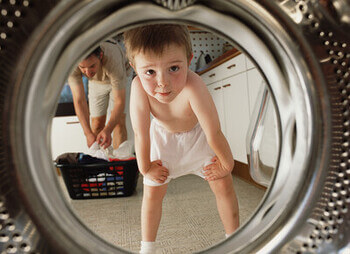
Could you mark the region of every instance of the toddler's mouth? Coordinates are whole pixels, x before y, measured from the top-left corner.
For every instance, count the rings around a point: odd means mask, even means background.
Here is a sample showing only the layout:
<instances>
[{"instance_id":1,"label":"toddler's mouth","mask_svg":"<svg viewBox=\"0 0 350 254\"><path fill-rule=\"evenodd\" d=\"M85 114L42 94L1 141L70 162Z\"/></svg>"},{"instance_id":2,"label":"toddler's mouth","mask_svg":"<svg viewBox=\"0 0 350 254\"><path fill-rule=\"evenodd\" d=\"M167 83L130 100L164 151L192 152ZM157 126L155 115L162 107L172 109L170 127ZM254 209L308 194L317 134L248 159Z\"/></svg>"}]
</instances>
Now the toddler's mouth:
<instances>
[{"instance_id":1,"label":"toddler's mouth","mask_svg":"<svg viewBox=\"0 0 350 254\"><path fill-rule=\"evenodd\" d=\"M168 96L171 92L157 92L159 95L164 96Z\"/></svg>"}]
</instances>

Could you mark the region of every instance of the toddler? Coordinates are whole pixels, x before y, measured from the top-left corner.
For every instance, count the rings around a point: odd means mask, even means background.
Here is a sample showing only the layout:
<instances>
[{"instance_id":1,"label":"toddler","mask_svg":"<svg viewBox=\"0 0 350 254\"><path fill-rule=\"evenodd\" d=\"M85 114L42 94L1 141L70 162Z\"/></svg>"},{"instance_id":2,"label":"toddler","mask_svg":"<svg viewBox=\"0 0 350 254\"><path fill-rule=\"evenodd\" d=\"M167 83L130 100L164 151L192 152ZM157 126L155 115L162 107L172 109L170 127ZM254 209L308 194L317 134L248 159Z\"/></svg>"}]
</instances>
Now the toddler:
<instances>
[{"instance_id":1,"label":"toddler","mask_svg":"<svg viewBox=\"0 0 350 254\"><path fill-rule=\"evenodd\" d=\"M186 174L195 174L207 180L216 198L218 211L228 237L239 227L238 204L233 185L231 173L234 166L234 160L228 143L221 130L218 115L213 101L204 83L199 76L190 70L189 66L193 56L189 33L186 26L171 24L157 24L135 28L124 33L124 41L128 58L137 75L132 82L130 104L130 111L132 124L135 136L135 148L139 169L144 178L144 191L141 215L141 226L142 232L141 253L156 253L155 241L162 214L162 203L169 182L173 179Z\"/></svg>"}]
</instances>

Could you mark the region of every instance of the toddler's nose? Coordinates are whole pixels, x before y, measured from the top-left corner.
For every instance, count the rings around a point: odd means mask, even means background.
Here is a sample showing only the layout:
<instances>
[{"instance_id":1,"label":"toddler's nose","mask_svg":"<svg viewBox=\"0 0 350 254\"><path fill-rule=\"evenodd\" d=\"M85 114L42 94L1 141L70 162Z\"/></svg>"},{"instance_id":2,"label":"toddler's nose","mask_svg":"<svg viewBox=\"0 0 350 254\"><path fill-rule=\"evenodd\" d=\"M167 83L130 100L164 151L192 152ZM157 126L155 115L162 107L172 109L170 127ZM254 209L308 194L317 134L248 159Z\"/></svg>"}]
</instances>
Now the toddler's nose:
<instances>
[{"instance_id":1,"label":"toddler's nose","mask_svg":"<svg viewBox=\"0 0 350 254\"><path fill-rule=\"evenodd\" d=\"M158 87L164 88L166 86L165 82L158 82Z\"/></svg>"},{"instance_id":2,"label":"toddler's nose","mask_svg":"<svg viewBox=\"0 0 350 254\"><path fill-rule=\"evenodd\" d=\"M164 74L160 74L157 81L159 87L163 88L166 87L167 83L167 82L166 78Z\"/></svg>"}]
</instances>

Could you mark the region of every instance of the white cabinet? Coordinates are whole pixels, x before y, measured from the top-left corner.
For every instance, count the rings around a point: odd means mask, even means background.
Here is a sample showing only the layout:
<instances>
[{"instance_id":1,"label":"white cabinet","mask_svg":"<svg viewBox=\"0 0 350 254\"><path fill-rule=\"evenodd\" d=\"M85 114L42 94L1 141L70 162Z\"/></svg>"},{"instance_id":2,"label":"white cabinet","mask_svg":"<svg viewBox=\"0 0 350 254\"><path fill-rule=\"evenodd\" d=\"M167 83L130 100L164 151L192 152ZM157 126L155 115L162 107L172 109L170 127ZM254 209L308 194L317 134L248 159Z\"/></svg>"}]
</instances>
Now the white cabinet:
<instances>
[{"instance_id":1,"label":"white cabinet","mask_svg":"<svg viewBox=\"0 0 350 254\"><path fill-rule=\"evenodd\" d=\"M246 64L245 59L246 57L242 54L240 54L236 56L223 63L217 67L210 70L202 74L201 77L205 84L209 85L219 80L221 80L245 71L246 69Z\"/></svg>"},{"instance_id":2,"label":"white cabinet","mask_svg":"<svg viewBox=\"0 0 350 254\"><path fill-rule=\"evenodd\" d=\"M241 73L224 80L223 81L223 97L225 113L225 118L226 136L232 152L235 159L241 162L247 163L246 143L245 139L249 125L249 108L247 82L246 73Z\"/></svg>"},{"instance_id":3,"label":"white cabinet","mask_svg":"<svg viewBox=\"0 0 350 254\"><path fill-rule=\"evenodd\" d=\"M208 86L208 89L212 96L218 112L222 130L229 144L235 160L245 163L247 163L245 138L249 124L249 106L246 73L241 73L220 81L216 82Z\"/></svg>"},{"instance_id":4,"label":"white cabinet","mask_svg":"<svg viewBox=\"0 0 350 254\"><path fill-rule=\"evenodd\" d=\"M208 71L201 75L204 82L208 85L208 89L211 94L217 109L221 125L222 130L229 144L235 160L245 163L247 163L246 141L246 137L254 104L257 99L258 92L263 80L262 77L253 64L244 54L239 54L218 66Z\"/></svg>"},{"instance_id":5,"label":"white cabinet","mask_svg":"<svg viewBox=\"0 0 350 254\"><path fill-rule=\"evenodd\" d=\"M217 110L222 130L229 144L235 160L245 163L247 163L246 146L245 139L249 124L249 118L250 114L248 94L246 70L246 58L244 54L240 54L201 75L202 79L208 85L208 89L211 94Z\"/></svg>"},{"instance_id":6,"label":"white cabinet","mask_svg":"<svg viewBox=\"0 0 350 254\"><path fill-rule=\"evenodd\" d=\"M71 116L67 117L55 117L52 122L51 137L52 159L54 160L60 155L64 153L71 152L80 152L87 153L88 149L85 136L82 128L77 117L75 116Z\"/></svg>"}]
</instances>

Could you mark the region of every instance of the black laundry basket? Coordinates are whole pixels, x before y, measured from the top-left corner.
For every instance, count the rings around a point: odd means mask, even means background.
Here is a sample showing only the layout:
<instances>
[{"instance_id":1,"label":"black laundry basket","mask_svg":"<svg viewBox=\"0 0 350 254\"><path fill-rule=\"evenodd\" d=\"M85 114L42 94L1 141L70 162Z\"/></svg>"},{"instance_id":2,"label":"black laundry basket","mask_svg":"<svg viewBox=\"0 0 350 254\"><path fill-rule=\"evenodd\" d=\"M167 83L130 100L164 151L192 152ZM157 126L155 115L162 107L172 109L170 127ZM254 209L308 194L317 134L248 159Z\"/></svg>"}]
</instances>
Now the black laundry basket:
<instances>
[{"instance_id":1,"label":"black laundry basket","mask_svg":"<svg viewBox=\"0 0 350 254\"><path fill-rule=\"evenodd\" d=\"M60 169L70 197L73 199L86 199L120 197L124 197L132 195L135 191L139 174L136 159L132 159L128 160L123 160L103 163L89 164L56 164L56 167Z\"/></svg>"}]
</instances>

